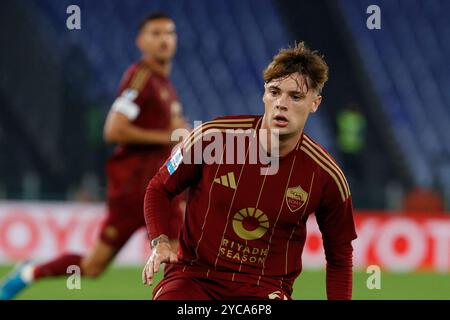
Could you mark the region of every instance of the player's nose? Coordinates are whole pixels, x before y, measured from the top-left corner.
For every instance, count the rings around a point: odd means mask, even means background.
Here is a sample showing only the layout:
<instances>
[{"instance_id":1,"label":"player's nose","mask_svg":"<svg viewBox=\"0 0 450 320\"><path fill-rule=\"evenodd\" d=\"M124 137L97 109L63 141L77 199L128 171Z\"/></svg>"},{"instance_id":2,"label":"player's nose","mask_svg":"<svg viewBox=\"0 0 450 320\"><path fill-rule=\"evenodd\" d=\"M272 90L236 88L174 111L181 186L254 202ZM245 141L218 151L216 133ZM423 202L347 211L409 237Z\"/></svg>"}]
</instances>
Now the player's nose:
<instances>
[{"instance_id":1,"label":"player's nose","mask_svg":"<svg viewBox=\"0 0 450 320\"><path fill-rule=\"evenodd\" d=\"M286 99L285 95L281 94L275 102L275 109L277 110L281 110L286 111L287 109Z\"/></svg>"},{"instance_id":2,"label":"player's nose","mask_svg":"<svg viewBox=\"0 0 450 320\"><path fill-rule=\"evenodd\" d=\"M167 33L163 34L162 34L161 38L162 42L166 44L166 46L169 42L171 37L171 35Z\"/></svg>"},{"instance_id":3,"label":"player's nose","mask_svg":"<svg viewBox=\"0 0 450 320\"><path fill-rule=\"evenodd\" d=\"M275 105L275 109L278 110L287 111L287 106L286 108L285 104L281 103L276 103Z\"/></svg>"}]
</instances>

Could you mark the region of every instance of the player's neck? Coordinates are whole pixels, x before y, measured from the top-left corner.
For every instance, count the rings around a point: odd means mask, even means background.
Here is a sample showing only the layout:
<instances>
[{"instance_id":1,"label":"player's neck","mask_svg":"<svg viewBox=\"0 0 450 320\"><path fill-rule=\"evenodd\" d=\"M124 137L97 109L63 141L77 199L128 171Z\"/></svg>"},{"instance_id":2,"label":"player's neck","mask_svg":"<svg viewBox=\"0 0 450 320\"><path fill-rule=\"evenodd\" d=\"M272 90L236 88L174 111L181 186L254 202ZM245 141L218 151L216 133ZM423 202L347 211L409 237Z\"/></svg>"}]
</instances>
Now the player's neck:
<instances>
[{"instance_id":1,"label":"player's neck","mask_svg":"<svg viewBox=\"0 0 450 320\"><path fill-rule=\"evenodd\" d=\"M295 149L296 146L301 136L302 132L300 130L300 132L294 135L290 136L280 136L279 139L279 149L280 157L286 156L288 154Z\"/></svg>"},{"instance_id":2,"label":"player's neck","mask_svg":"<svg viewBox=\"0 0 450 320\"><path fill-rule=\"evenodd\" d=\"M274 139L277 139L279 154L280 157L284 157L294 150L298 142L301 137L303 130L291 135L283 135L279 136L271 133L270 129L263 118L261 129L265 129L267 133L267 150L272 150L272 143L275 143Z\"/></svg>"},{"instance_id":3,"label":"player's neck","mask_svg":"<svg viewBox=\"0 0 450 320\"><path fill-rule=\"evenodd\" d=\"M277 150L277 147L271 144L275 143L274 139L278 139L278 157L283 157L287 156L290 152L294 150L301 135L301 133L294 138L284 139L282 138L284 137L276 137L269 132L268 135L268 140L267 147L263 144L263 148L268 150L266 150L269 155L271 154L271 151L275 151L273 149Z\"/></svg>"},{"instance_id":4,"label":"player's neck","mask_svg":"<svg viewBox=\"0 0 450 320\"><path fill-rule=\"evenodd\" d=\"M166 62L159 61L154 58L151 56L142 55L142 59L151 69L151 70L164 76L167 77L170 75L171 69L171 65L172 65L170 61Z\"/></svg>"}]
</instances>

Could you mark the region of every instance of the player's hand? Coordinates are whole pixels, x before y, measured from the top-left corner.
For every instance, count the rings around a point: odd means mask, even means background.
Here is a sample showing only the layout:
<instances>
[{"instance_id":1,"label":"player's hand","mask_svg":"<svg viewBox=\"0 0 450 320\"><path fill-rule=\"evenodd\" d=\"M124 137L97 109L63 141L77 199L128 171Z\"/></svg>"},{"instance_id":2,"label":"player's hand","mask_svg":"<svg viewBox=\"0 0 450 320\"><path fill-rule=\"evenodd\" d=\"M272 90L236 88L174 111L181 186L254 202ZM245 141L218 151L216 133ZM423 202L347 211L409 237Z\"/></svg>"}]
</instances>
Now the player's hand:
<instances>
[{"instance_id":1,"label":"player's hand","mask_svg":"<svg viewBox=\"0 0 450 320\"><path fill-rule=\"evenodd\" d=\"M178 263L177 254L173 250L169 242L160 242L152 251L148 260L142 272L142 280L144 285L153 285L153 280L154 274L158 272L161 264L164 263Z\"/></svg>"}]
</instances>

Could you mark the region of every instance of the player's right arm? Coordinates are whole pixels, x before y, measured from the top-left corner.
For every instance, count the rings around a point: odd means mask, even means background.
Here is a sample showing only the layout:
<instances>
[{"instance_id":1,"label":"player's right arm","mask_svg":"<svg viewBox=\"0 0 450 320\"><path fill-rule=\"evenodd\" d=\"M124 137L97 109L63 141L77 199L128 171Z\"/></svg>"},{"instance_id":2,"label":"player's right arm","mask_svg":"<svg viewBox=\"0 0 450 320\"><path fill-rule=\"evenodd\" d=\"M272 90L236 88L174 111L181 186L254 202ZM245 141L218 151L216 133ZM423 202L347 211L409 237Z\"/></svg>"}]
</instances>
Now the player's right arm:
<instances>
[{"instance_id":1,"label":"player's right arm","mask_svg":"<svg viewBox=\"0 0 450 320\"><path fill-rule=\"evenodd\" d=\"M144 212L147 229L150 239L152 239L152 251L144 268L142 274L142 279L144 284L152 285L154 273L158 272L161 263L176 263L177 259L170 241L170 228L167 213L170 212L171 200L189 187L195 186L201 178L202 172L202 165L193 163L193 155L192 151L196 149L190 142L202 135L202 127L195 129L176 149L176 150L155 176L151 180L147 188L144 203ZM205 147L206 143L202 143L202 139L198 139L196 143L201 144L201 149ZM159 240L155 244L155 239Z\"/></svg>"},{"instance_id":2,"label":"player's right arm","mask_svg":"<svg viewBox=\"0 0 450 320\"><path fill-rule=\"evenodd\" d=\"M170 263L174 263L178 262L177 255L174 251L170 239L165 235L160 235L157 239L153 239L152 243L155 241L159 242L155 245L152 245L152 251L142 272L142 279L144 286L145 284L152 285L153 283L153 279L154 273L158 272L161 264L165 262Z\"/></svg>"},{"instance_id":3,"label":"player's right arm","mask_svg":"<svg viewBox=\"0 0 450 320\"><path fill-rule=\"evenodd\" d=\"M111 109L107 117L104 128L104 138L105 142L110 143L139 144L162 144L164 145L171 144L171 130L158 130L144 129L132 123L132 119L120 110ZM124 102L128 104L132 102Z\"/></svg>"}]
</instances>

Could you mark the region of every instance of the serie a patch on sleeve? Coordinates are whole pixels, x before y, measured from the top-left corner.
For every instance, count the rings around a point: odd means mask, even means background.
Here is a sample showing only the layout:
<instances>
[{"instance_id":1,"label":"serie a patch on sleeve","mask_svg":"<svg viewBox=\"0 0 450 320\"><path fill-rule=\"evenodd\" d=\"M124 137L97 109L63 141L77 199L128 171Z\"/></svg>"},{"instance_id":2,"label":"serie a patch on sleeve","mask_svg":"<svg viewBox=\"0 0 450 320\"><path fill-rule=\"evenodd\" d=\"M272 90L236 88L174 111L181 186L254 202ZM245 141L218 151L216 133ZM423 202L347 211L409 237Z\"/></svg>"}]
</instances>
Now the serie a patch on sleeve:
<instances>
[{"instance_id":1,"label":"serie a patch on sleeve","mask_svg":"<svg viewBox=\"0 0 450 320\"><path fill-rule=\"evenodd\" d=\"M182 155L181 148L175 152L168 162L167 161L166 167L170 175L171 175L175 172L179 165L182 161L183 157Z\"/></svg>"},{"instance_id":2,"label":"serie a patch on sleeve","mask_svg":"<svg viewBox=\"0 0 450 320\"><path fill-rule=\"evenodd\" d=\"M137 97L139 93L136 89L127 88L129 89L124 90L121 96L122 96L127 99L131 101L134 101Z\"/></svg>"}]
</instances>

